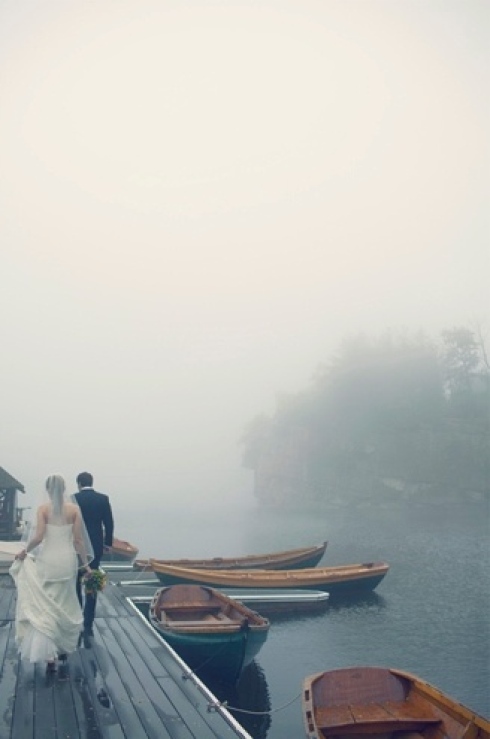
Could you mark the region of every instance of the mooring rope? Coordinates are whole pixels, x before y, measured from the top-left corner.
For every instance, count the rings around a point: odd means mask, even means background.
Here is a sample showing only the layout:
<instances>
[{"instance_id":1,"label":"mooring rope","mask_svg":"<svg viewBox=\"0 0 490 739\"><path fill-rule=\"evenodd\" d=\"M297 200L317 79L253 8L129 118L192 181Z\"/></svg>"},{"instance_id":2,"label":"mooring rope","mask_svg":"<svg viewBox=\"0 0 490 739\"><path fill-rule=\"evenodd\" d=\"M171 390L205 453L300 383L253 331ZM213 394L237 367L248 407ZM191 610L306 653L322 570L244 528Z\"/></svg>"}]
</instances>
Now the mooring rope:
<instances>
[{"instance_id":1,"label":"mooring rope","mask_svg":"<svg viewBox=\"0 0 490 739\"><path fill-rule=\"evenodd\" d=\"M283 710L291 705L300 698L302 694L300 693L289 701L281 706L267 711L255 711L244 709L229 705L227 701L213 703L208 704L208 710L215 710L220 707L226 708L228 710L232 710L237 712L242 713L259 716L264 715L271 715L278 712Z\"/></svg>"}]
</instances>

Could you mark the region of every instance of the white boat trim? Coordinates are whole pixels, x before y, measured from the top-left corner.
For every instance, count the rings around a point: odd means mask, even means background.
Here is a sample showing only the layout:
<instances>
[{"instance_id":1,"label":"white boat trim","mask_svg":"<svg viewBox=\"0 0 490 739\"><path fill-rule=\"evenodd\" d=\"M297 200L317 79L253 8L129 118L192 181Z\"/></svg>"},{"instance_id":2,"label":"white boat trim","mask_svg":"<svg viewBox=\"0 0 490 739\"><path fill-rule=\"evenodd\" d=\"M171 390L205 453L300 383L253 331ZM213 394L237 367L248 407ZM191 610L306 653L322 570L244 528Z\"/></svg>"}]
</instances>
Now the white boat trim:
<instances>
[{"instance_id":1,"label":"white boat trim","mask_svg":"<svg viewBox=\"0 0 490 739\"><path fill-rule=\"evenodd\" d=\"M282 604L287 605L315 603L325 603L329 598L330 594L324 591L296 590L268 591L267 590L253 593L221 588L218 590L225 595L241 602L245 605L259 606L262 604ZM153 596L128 596L135 604L139 603L142 604L151 603ZM120 582L121 585L137 584L130 581Z\"/></svg>"}]
</instances>

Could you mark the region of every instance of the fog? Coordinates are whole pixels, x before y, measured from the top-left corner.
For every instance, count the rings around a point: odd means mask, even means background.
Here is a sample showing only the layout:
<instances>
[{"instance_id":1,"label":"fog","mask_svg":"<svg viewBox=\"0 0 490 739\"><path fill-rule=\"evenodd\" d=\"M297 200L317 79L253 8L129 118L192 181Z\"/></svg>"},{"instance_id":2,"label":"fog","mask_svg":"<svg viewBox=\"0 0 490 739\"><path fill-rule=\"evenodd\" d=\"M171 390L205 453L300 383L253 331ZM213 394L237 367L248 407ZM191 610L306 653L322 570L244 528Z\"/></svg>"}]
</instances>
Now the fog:
<instances>
[{"instance_id":1,"label":"fog","mask_svg":"<svg viewBox=\"0 0 490 739\"><path fill-rule=\"evenodd\" d=\"M233 502L252 498L252 477L241 465L240 435L250 418L274 411L277 395L305 390L318 364L327 361L345 336L400 327L433 335L445 328L485 321L488 314L488 174L488 58L489 4L483 0L278 0L210 2L206 0L106 0L98 3L0 0L0 197L2 382L0 464L25 484L29 501L52 471L64 474L72 488L78 471L92 470L97 488L109 493L116 510L140 505Z\"/></svg>"}]
</instances>

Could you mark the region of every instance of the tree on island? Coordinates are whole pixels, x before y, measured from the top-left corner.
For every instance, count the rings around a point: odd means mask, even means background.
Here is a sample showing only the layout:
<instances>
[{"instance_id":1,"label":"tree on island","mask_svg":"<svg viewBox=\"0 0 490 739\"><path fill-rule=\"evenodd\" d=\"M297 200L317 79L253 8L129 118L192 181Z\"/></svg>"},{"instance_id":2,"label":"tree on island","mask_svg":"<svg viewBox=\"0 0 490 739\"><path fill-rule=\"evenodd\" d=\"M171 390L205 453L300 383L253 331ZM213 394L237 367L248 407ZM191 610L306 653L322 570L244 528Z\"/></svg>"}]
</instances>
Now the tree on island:
<instances>
[{"instance_id":1,"label":"tree on island","mask_svg":"<svg viewBox=\"0 0 490 739\"><path fill-rule=\"evenodd\" d=\"M440 342L435 342L422 333L413 334L388 332L374 340L363 335L343 341L336 356L318 368L310 387L301 393L282 397L273 416L260 415L249 424L241 440L244 448L243 464L256 472L256 485L266 478L279 480L293 477L293 486L303 486L305 494L330 487L333 479L349 486L355 476L402 477L413 474L415 480L445 478L446 458L461 460L476 453L467 449L467 439L474 433L483 434L483 447L488 446L489 430L490 371L482 337L468 329L456 327L442 332ZM486 466L463 461L460 465L462 473L469 465L473 476L485 473ZM426 447L432 445L432 457Z\"/></svg>"}]
</instances>

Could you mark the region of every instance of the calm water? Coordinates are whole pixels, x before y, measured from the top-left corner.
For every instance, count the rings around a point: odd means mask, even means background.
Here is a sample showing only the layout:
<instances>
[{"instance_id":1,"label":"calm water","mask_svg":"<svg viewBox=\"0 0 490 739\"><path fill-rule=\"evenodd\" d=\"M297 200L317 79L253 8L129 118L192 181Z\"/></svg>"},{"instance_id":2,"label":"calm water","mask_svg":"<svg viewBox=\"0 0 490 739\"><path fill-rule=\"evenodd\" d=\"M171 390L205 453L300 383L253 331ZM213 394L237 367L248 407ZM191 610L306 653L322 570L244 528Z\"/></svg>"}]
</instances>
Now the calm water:
<instances>
[{"instance_id":1,"label":"calm water","mask_svg":"<svg viewBox=\"0 0 490 739\"><path fill-rule=\"evenodd\" d=\"M344 564L374 560L386 560L392 568L373 594L329 604L323 612L306 616L272 618L269 637L254 663L244 673L236 689L210 686L220 698L243 710L267 712L263 717L241 712L234 714L255 739L298 739L304 736L300 699L303 677L316 672L357 664L391 666L413 672L481 714L490 717L490 524L488 503L480 502L447 505L385 500L375 505L340 507L306 512L261 510L251 507L231 511L171 510L152 511L146 524L123 512L117 513L117 534L139 546L141 556L169 557L220 556L264 552L330 541L322 565Z\"/></svg>"}]
</instances>

